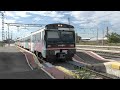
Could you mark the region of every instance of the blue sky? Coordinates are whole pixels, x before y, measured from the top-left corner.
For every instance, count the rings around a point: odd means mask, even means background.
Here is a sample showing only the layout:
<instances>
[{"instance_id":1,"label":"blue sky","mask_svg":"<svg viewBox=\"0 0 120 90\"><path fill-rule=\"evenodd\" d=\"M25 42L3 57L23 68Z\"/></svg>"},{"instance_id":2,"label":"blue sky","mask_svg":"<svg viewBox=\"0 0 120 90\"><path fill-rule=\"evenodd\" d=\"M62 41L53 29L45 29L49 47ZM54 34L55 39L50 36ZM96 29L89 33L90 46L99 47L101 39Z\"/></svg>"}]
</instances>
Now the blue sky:
<instances>
[{"instance_id":1,"label":"blue sky","mask_svg":"<svg viewBox=\"0 0 120 90\"><path fill-rule=\"evenodd\" d=\"M120 22L120 11L5 11L5 23L24 23L43 24L57 23L59 22L64 23L68 23L68 17L70 18L70 22L75 28L75 30L78 34L80 36L84 39L86 38L90 38L94 40L96 40L97 30L98 27L98 36L100 40L103 36L103 31L104 29L104 34L106 34L106 28L108 25L109 29L109 33L114 32L118 32L116 33L120 34L119 28L120 28L119 24ZM10 29L10 33L12 30L13 35L13 39L16 39L17 37L21 37L25 36L31 32L34 31L38 30L40 28L31 28L23 29L23 27L20 28L18 32L17 29L18 28L11 26ZM1 15L0 18L0 41L2 37L1 28L2 24ZM7 30L7 25L5 25L5 33Z\"/></svg>"}]
</instances>

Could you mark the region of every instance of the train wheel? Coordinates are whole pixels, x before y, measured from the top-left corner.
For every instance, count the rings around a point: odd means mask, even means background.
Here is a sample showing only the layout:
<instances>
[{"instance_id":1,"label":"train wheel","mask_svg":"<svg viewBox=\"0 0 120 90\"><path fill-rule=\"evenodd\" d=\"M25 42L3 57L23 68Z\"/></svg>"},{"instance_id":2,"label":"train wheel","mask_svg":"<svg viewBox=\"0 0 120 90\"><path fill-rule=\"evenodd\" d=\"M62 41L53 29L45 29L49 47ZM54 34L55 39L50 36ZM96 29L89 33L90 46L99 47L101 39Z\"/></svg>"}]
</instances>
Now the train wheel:
<instances>
[{"instance_id":1,"label":"train wheel","mask_svg":"<svg viewBox=\"0 0 120 90\"><path fill-rule=\"evenodd\" d=\"M36 51L36 55L38 58L38 51Z\"/></svg>"},{"instance_id":2,"label":"train wheel","mask_svg":"<svg viewBox=\"0 0 120 90\"><path fill-rule=\"evenodd\" d=\"M41 53L38 53L38 57L41 58L42 58L42 57Z\"/></svg>"},{"instance_id":3,"label":"train wheel","mask_svg":"<svg viewBox=\"0 0 120 90\"><path fill-rule=\"evenodd\" d=\"M35 56L36 55L36 51L34 51Z\"/></svg>"}]
</instances>

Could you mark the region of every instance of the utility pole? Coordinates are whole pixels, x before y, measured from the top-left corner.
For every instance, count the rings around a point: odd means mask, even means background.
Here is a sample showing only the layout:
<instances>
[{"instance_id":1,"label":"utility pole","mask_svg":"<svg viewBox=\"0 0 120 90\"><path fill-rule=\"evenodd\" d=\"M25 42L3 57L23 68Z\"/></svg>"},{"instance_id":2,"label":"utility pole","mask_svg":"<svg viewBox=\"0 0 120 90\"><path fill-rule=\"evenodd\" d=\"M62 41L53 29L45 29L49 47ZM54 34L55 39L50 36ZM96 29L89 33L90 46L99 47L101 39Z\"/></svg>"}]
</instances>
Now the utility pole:
<instances>
[{"instance_id":1,"label":"utility pole","mask_svg":"<svg viewBox=\"0 0 120 90\"><path fill-rule=\"evenodd\" d=\"M10 42L9 31L9 24L7 24L8 26L8 44L10 47Z\"/></svg>"},{"instance_id":2,"label":"utility pole","mask_svg":"<svg viewBox=\"0 0 120 90\"><path fill-rule=\"evenodd\" d=\"M12 39L12 30L11 32L11 41Z\"/></svg>"},{"instance_id":3,"label":"utility pole","mask_svg":"<svg viewBox=\"0 0 120 90\"><path fill-rule=\"evenodd\" d=\"M0 11L2 18L2 40L3 42L5 38L4 33L4 12L2 12Z\"/></svg>"},{"instance_id":4,"label":"utility pole","mask_svg":"<svg viewBox=\"0 0 120 90\"><path fill-rule=\"evenodd\" d=\"M108 26L107 28L107 34L106 34L108 37L109 31Z\"/></svg>"},{"instance_id":5,"label":"utility pole","mask_svg":"<svg viewBox=\"0 0 120 90\"><path fill-rule=\"evenodd\" d=\"M104 28L103 30L103 34L102 45L104 45Z\"/></svg>"},{"instance_id":6,"label":"utility pole","mask_svg":"<svg viewBox=\"0 0 120 90\"><path fill-rule=\"evenodd\" d=\"M7 30L6 32L6 41L7 39Z\"/></svg>"},{"instance_id":7,"label":"utility pole","mask_svg":"<svg viewBox=\"0 0 120 90\"><path fill-rule=\"evenodd\" d=\"M70 26L70 18L68 16L68 23ZM69 29L70 31L70 28Z\"/></svg>"},{"instance_id":8,"label":"utility pole","mask_svg":"<svg viewBox=\"0 0 120 90\"><path fill-rule=\"evenodd\" d=\"M70 26L70 18L68 16L68 23Z\"/></svg>"},{"instance_id":9,"label":"utility pole","mask_svg":"<svg viewBox=\"0 0 120 90\"><path fill-rule=\"evenodd\" d=\"M19 31L19 27L21 26L16 26L17 28L18 33Z\"/></svg>"},{"instance_id":10,"label":"utility pole","mask_svg":"<svg viewBox=\"0 0 120 90\"><path fill-rule=\"evenodd\" d=\"M98 43L98 27L97 29L97 45Z\"/></svg>"},{"instance_id":11,"label":"utility pole","mask_svg":"<svg viewBox=\"0 0 120 90\"><path fill-rule=\"evenodd\" d=\"M7 24L8 26L8 40L9 38L9 24Z\"/></svg>"}]
</instances>

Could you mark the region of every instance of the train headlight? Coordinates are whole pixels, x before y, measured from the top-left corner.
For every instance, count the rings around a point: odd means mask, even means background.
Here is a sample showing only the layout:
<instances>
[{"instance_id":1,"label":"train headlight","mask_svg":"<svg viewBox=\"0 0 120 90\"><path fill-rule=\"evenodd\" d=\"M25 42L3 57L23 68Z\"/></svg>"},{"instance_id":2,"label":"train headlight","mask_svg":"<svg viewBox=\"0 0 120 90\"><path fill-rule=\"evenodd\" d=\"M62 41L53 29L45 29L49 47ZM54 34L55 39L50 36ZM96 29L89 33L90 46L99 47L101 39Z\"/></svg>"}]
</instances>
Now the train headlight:
<instances>
[{"instance_id":1,"label":"train headlight","mask_svg":"<svg viewBox=\"0 0 120 90\"><path fill-rule=\"evenodd\" d=\"M62 27L62 25L59 24L57 25Z\"/></svg>"},{"instance_id":2,"label":"train headlight","mask_svg":"<svg viewBox=\"0 0 120 90\"><path fill-rule=\"evenodd\" d=\"M48 47L51 47L51 45L48 45Z\"/></svg>"}]
</instances>

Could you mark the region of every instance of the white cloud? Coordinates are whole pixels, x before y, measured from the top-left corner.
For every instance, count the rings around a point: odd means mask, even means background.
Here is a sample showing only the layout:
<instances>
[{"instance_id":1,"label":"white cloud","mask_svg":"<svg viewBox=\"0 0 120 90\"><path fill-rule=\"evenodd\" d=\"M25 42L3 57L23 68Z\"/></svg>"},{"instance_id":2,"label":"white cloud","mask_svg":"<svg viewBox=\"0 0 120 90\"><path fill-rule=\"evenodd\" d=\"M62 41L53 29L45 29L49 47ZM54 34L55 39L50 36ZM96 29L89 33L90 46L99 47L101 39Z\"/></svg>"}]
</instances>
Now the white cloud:
<instances>
[{"instance_id":1,"label":"white cloud","mask_svg":"<svg viewBox=\"0 0 120 90\"><path fill-rule=\"evenodd\" d=\"M54 21L62 23L68 23L68 20L67 19L59 18L53 18Z\"/></svg>"},{"instance_id":2,"label":"white cloud","mask_svg":"<svg viewBox=\"0 0 120 90\"><path fill-rule=\"evenodd\" d=\"M75 19L80 20L82 18L81 15L82 12L80 11L72 11L71 13L71 17L72 15Z\"/></svg>"},{"instance_id":3,"label":"white cloud","mask_svg":"<svg viewBox=\"0 0 120 90\"><path fill-rule=\"evenodd\" d=\"M28 11L29 13L38 15L51 17L64 17L64 15L56 12L57 11Z\"/></svg>"},{"instance_id":4,"label":"white cloud","mask_svg":"<svg viewBox=\"0 0 120 90\"><path fill-rule=\"evenodd\" d=\"M71 14L71 16L75 18L75 20L71 22L73 22L75 24L80 24L87 27L88 26L92 26L90 25L94 26L98 26L99 28L99 24L102 23L103 23L104 26L104 24L107 25L107 23L116 24L114 23L120 22L119 20L120 18L120 12L118 11L93 11L95 12L91 11L72 11Z\"/></svg>"},{"instance_id":5,"label":"white cloud","mask_svg":"<svg viewBox=\"0 0 120 90\"><path fill-rule=\"evenodd\" d=\"M88 19L94 15L95 11L73 11L69 14L77 20L84 20Z\"/></svg>"},{"instance_id":6,"label":"white cloud","mask_svg":"<svg viewBox=\"0 0 120 90\"><path fill-rule=\"evenodd\" d=\"M35 17L34 19L33 17L33 23L35 23L43 19L39 17Z\"/></svg>"},{"instance_id":7,"label":"white cloud","mask_svg":"<svg viewBox=\"0 0 120 90\"><path fill-rule=\"evenodd\" d=\"M7 16L14 17L15 15L16 14L12 11L5 11L5 16Z\"/></svg>"},{"instance_id":8,"label":"white cloud","mask_svg":"<svg viewBox=\"0 0 120 90\"><path fill-rule=\"evenodd\" d=\"M13 19L4 19L4 22L7 23L15 23L17 21Z\"/></svg>"},{"instance_id":9,"label":"white cloud","mask_svg":"<svg viewBox=\"0 0 120 90\"><path fill-rule=\"evenodd\" d=\"M27 11L18 11L20 12L16 11L15 10L15 15L21 17L28 17L32 15L27 14Z\"/></svg>"},{"instance_id":10,"label":"white cloud","mask_svg":"<svg viewBox=\"0 0 120 90\"><path fill-rule=\"evenodd\" d=\"M28 17L32 15L27 14L27 11L5 11L5 16L9 16L14 18L17 19L21 17Z\"/></svg>"}]
</instances>

